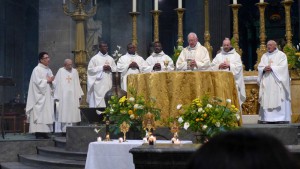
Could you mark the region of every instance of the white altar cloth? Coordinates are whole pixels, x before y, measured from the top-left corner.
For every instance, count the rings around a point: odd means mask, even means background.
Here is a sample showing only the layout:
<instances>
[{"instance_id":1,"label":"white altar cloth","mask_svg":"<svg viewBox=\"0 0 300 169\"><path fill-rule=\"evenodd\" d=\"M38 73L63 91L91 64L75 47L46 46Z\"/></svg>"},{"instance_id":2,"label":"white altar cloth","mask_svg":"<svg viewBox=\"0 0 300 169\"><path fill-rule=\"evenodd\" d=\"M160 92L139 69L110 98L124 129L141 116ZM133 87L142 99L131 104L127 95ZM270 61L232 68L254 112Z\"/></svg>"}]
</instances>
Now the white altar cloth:
<instances>
[{"instance_id":1,"label":"white altar cloth","mask_svg":"<svg viewBox=\"0 0 300 169\"><path fill-rule=\"evenodd\" d=\"M92 142L89 144L86 162L85 167L85 169L134 169L135 167L133 162L133 158L131 153L129 153L129 150L135 147L137 147L143 144L143 140L129 140L126 142L119 143L118 139L113 141L103 142L105 141L99 142ZM156 144L171 144L171 140L158 140L157 139ZM181 144L192 144L192 141L181 141Z\"/></svg>"}]
</instances>

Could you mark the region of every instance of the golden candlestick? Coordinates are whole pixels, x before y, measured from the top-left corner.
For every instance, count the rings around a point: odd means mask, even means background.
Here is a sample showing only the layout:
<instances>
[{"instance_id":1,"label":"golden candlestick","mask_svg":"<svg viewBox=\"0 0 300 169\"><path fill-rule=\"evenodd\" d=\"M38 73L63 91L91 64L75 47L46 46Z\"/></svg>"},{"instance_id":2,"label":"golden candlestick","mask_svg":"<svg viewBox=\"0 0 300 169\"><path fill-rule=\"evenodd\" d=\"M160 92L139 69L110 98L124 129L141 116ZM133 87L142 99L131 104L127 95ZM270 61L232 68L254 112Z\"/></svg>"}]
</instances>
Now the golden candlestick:
<instances>
[{"instance_id":1,"label":"golden candlestick","mask_svg":"<svg viewBox=\"0 0 300 169\"><path fill-rule=\"evenodd\" d=\"M155 127L155 117L152 113L148 112L148 113L144 115L142 123L143 128L146 132L147 133L148 131L148 136L151 136L153 132L156 128Z\"/></svg>"},{"instance_id":2,"label":"golden candlestick","mask_svg":"<svg viewBox=\"0 0 300 169\"><path fill-rule=\"evenodd\" d=\"M254 69L257 70L257 68L263 54L267 52L266 43L266 39L267 37L265 31L265 9L268 4L268 3L263 2L265 3L257 3L256 5L258 6L260 14L260 43L260 47L256 50L257 56L257 61L255 65L254 64Z\"/></svg>"},{"instance_id":3,"label":"golden candlestick","mask_svg":"<svg viewBox=\"0 0 300 169\"><path fill-rule=\"evenodd\" d=\"M132 45L133 43L136 47L138 43L137 32L137 16L141 14L138 12L129 12L130 16L131 14L132 20Z\"/></svg>"},{"instance_id":4,"label":"golden candlestick","mask_svg":"<svg viewBox=\"0 0 300 169\"><path fill-rule=\"evenodd\" d=\"M294 1L292 0L285 0L281 2L284 6L285 10L286 30L286 35L285 33L287 43L285 44L291 47L293 46L292 43L292 38L293 34L292 36L291 21L291 16L290 14L291 10L291 6Z\"/></svg>"},{"instance_id":5,"label":"golden candlestick","mask_svg":"<svg viewBox=\"0 0 300 169\"><path fill-rule=\"evenodd\" d=\"M86 6L91 4L91 0L70 0L71 4L75 5L75 10L71 12L68 8L68 6L65 2L63 5L63 9L64 13L72 18L76 23L76 37L74 54L75 60L75 64L77 68L79 75L81 87L84 93L84 95L82 99L82 106L87 106L86 100L87 78L87 69L86 71L87 63L87 53L85 43L85 34L84 23L87 19L88 18L96 14L97 9L97 5L95 4L93 5L89 11L84 11Z\"/></svg>"},{"instance_id":6,"label":"golden candlestick","mask_svg":"<svg viewBox=\"0 0 300 169\"><path fill-rule=\"evenodd\" d=\"M238 27L239 29L238 24L238 12L239 8L243 5L239 4L230 4L232 5L228 5L232 8L233 16L233 38L235 42L235 43L232 44L238 54L242 57L242 49L239 48L239 32Z\"/></svg>"},{"instance_id":7,"label":"golden candlestick","mask_svg":"<svg viewBox=\"0 0 300 169\"><path fill-rule=\"evenodd\" d=\"M210 40L209 25L209 0L205 0L204 3L205 24L204 40L204 45L208 51L209 52L210 60L212 60L212 51L213 49L211 45L210 44Z\"/></svg>"},{"instance_id":8,"label":"golden candlestick","mask_svg":"<svg viewBox=\"0 0 300 169\"><path fill-rule=\"evenodd\" d=\"M159 16L161 12L160 10L155 10L151 11L151 12L153 16L154 24L154 42L158 42L159 40Z\"/></svg>"},{"instance_id":9,"label":"golden candlestick","mask_svg":"<svg viewBox=\"0 0 300 169\"><path fill-rule=\"evenodd\" d=\"M178 8L174 10L177 11L178 21L178 35L177 46L183 46L183 41L184 43L183 36L183 17L185 9L183 8Z\"/></svg>"}]
</instances>

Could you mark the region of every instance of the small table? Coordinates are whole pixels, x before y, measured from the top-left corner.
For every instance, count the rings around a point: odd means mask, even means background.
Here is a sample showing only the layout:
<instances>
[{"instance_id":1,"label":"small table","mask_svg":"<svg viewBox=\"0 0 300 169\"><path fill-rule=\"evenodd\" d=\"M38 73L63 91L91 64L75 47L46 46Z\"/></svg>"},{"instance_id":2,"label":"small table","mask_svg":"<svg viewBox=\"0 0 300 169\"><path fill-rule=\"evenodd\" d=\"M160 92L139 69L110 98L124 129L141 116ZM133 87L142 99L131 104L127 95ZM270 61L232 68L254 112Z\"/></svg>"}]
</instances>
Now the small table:
<instances>
[{"instance_id":1,"label":"small table","mask_svg":"<svg viewBox=\"0 0 300 169\"><path fill-rule=\"evenodd\" d=\"M126 142L121 143L120 144L118 140L112 140L114 141L103 142L105 141L99 142L93 142L89 144L88 152L85 167L85 169L93 169L97 168L110 169L134 169L135 167L133 161L133 157L131 153L129 153L130 149L140 146L144 143L143 140L129 140ZM157 140L156 144L171 144L171 140ZM192 144L192 141L181 141L182 144Z\"/></svg>"}]
</instances>

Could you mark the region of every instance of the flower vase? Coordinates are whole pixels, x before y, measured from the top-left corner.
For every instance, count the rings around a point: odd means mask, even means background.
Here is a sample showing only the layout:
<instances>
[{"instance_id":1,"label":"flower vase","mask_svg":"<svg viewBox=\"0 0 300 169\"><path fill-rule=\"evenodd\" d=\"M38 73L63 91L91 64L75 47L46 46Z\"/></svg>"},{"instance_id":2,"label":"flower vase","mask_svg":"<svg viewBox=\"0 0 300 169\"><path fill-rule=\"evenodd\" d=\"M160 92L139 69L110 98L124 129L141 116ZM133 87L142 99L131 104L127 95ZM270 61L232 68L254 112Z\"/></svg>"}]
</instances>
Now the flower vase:
<instances>
[{"instance_id":1,"label":"flower vase","mask_svg":"<svg viewBox=\"0 0 300 169\"><path fill-rule=\"evenodd\" d=\"M112 72L112 88L106 92L104 99L105 99L106 107L109 105L108 102L111 98L111 96L117 96L118 98L119 99L124 96L127 96L127 92L123 90L120 86L121 82L121 72Z\"/></svg>"},{"instance_id":2,"label":"flower vase","mask_svg":"<svg viewBox=\"0 0 300 169\"><path fill-rule=\"evenodd\" d=\"M205 134L201 132L196 132L194 133L195 139L196 144L203 144L209 141L209 137Z\"/></svg>"}]
</instances>

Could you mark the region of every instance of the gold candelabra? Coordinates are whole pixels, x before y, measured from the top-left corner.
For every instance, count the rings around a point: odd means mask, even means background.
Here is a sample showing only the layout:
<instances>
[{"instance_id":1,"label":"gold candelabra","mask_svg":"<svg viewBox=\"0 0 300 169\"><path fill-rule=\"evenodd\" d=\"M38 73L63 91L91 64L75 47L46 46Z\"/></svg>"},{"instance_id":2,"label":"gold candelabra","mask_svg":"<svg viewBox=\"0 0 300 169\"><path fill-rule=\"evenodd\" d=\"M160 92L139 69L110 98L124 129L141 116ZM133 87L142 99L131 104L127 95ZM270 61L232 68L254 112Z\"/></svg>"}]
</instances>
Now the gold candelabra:
<instances>
[{"instance_id":1,"label":"gold candelabra","mask_svg":"<svg viewBox=\"0 0 300 169\"><path fill-rule=\"evenodd\" d=\"M267 52L266 43L266 39L267 37L265 31L265 9L268 4L269 3L263 2L265 3L257 3L256 5L258 6L260 14L260 43L260 47L256 50L257 56L257 61L255 65L254 64L254 69L257 70L257 68L263 54Z\"/></svg>"},{"instance_id":2,"label":"gold candelabra","mask_svg":"<svg viewBox=\"0 0 300 169\"><path fill-rule=\"evenodd\" d=\"M204 45L208 51L209 52L210 60L212 60L212 51L213 49L211 45L210 44L210 39L209 24L209 0L205 0L204 3L205 20L205 25L204 40Z\"/></svg>"},{"instance_id":3,"label":"gold candelabra","mask_svg":"<svg viewBox=\"0 0 300 169\"><path fill-rule=\"evenodd\" d=\"M294 1L292 0L285 0L281 2L284 6L285 10L285 14L286 26L286 41L288 42L285 44L291 47L293 46L292 43L292 38L293 34L292 36L291 21L291 15L290 17L291 6Z\"/></svg>"},{"instance_id":4,"label":"gold candelabra","mask_svg":"<svg viewBox=\"0 0 300 169\"><path fill-rule=\"evenodd\" d=\"M183 8L178 8L174 10L177 12L178 20L178 35L177 46L183 46L183 41L184 43L183 36L183 17L185 9Z\"/></svg>"},{"instance_id":5,"label":"gold candelabra","mask_svg":"<svg viewBox=\"0 0 300 169\"><path fill-rule=\"evenodd\" d=\"M243 5L239 4L230 4L232 5L228 5L232 8L233 16L233 38L235 42L236 43L232 44L236 51L241 57L242 55L242 49L239 48L239 32L238 27L239 29L238 24L238 12L239 8Z\"/></svg>"},{"instance_id":6,"label":"gold candelabra","mask_svg":"<svg viewBox=\"0 0 300 169\"><path fill-rule=\"evenodd\" d=\"M137 16L141 13L137 12L129 12L130 16L131 14L132 20L132 45L133 43L136 47L138 43L137 32Z\"/></svg>"},{"instance_id":7,"label":"gold candelabra","mask_svg":"<svg viewBox=\"0 0 300 169\"><path fill-rule=\"evenodd\" d=\"M65 0L63 1L63 10L65 14L71 17L76 23L76 37L74 54L75 58L75 63L79 74L80 82L82 89L84 93L82 104L82 106L86 106L87 105L86 100L87 78L86 70L87 60L87 53L85 43L85 34L84 23L87 19L88 18L96 14L97 7L96 2L92 5L91 4L91 0L70 0L71 4L75 7L74 11L70 11L67 4L66 5ZM90 11L85 11L85 7L90 5L91 7Z\"/></svg>"},{"instance_id":8,"label":"gold candelabra","mask_svg":"<svg viewBox=\"0 0 300 169\"><path fill-rule=\"evenodd\" d=\"M153 16L154 24L154 42L160 41L159 40L159 16L161 12L160 10L152 10L151 12Z\"/></svg>"}]
</instances>

